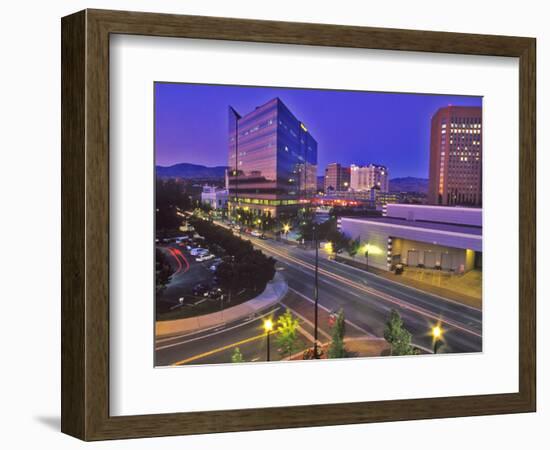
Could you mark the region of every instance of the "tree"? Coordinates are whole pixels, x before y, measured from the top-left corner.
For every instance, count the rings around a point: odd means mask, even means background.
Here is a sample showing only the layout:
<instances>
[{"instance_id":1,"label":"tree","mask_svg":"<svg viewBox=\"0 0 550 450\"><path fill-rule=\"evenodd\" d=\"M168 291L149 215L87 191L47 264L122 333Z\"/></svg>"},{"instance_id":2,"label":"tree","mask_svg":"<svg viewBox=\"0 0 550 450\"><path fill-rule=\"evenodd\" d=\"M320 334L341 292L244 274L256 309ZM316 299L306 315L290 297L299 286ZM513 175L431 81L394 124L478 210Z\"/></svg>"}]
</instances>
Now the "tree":
<instances>
[{"instance_id":1,"label":"tree","mask_svg":"<svg viewBox=\"0 0 550 450\"><path fill-rule=\"evenodd\" d=\"M220 279L222 285L230 290L237 288L245 288L257 292L263 291L267 282L273 279L275 272L275 260L254 248L251 242L234 235L231 231L210 222L191 217L189 221L197 233L213 246L223 249L226 254L230 256L217 268L217 275ZM217 254L224 253L217 250Z\"/></svg>"},{"instance_id":2,"label":"tree","mask_svg":"<svg viewBox=\"0 0 550 450\"><path fill-rule=\"evenodd\" d=\"M332 340L328 350L328 358L345 358L347 354L344 343L345 329L345 318L343 309L340 309L337 315L335 323L332 332Z\"/></svg>"},{"instance_id":3,"label":"tree","mask_svg":"<svg viewBox=\"0 0 550 450\"><path fill-rule=\"evenodd\" d=\"M360 239L358 236L356 239L349 241L348 247L347 250L348 253L353 259L358 252L360 247Z\"/></svg>"},{"instance_id":4,"label":"tree","mask_svg":"<svg viewBox=\"0 0 550 450\"><path fill-rule=\"evenodd\" d=\"M171 275L173 274L173 270L164 254L161 250L157 248L155 252L155 273L156 295L160 294L166 287L169 283L171 279Z\"/></svg>"},{"instance_id":5,"label":"tree","mask_svg":"<svg viewBox=\"0 0 550 450\"><path fill-rule=\"evenodd\" d=\"M397 356L406 355L413 355L418 353L411 343L411 333L406 330L403 326L403 322L398 311L392 309L384 331L384 337L391 347L391 355Z\"/></svg>"},{"instance_id":6,"label":"tree","mask_svg":"<svg viewBox=\"0 0 550 450\"><path fill-rule=\"evenodd\" d=\"M282 353L287 353L290 359L291 356L296 343L299 323L298 319L292 315L288 308L285 313L278 318L277 323L277 344L280 346Z\"/></svg>"},{"instance_id":7,"label":"tree","mask_svg":"<svg viewBox=\"0 0 550 450\"><path fill-rule=\"evenodd\" d=\"M167 179L157 178L156 182L155 201L156 215L155 213L156 231L174 231L178 229L182 222L182 218L178 214L178 209L187 210L191 208L192 204L188 190L189 186L184 183L174 179Z\"/></svg>"},{"instance_id":8,"label":"tree","mask_svg":"<svg viewBox=\"0 0 550 450\"><path fill-rule=\"evenodd\" d=\"M245 361L241 352L240 351L239 347L236 347L231 357L231 362L234 363L240 363L245 362Z\"/></svg>"},{"instance_id":9,"label":"tree","mask_svg":"<svg viewBox=\"0 0 550 450\"><path fill-rule=\"evenodd\" d=\"M335 253L339 253L342 250L346 249L348 246L350 241L348 237L344 234L336 229L330 230L327 234L327 240L332 243L332 248Z\"/></svg>"}]
</instances>

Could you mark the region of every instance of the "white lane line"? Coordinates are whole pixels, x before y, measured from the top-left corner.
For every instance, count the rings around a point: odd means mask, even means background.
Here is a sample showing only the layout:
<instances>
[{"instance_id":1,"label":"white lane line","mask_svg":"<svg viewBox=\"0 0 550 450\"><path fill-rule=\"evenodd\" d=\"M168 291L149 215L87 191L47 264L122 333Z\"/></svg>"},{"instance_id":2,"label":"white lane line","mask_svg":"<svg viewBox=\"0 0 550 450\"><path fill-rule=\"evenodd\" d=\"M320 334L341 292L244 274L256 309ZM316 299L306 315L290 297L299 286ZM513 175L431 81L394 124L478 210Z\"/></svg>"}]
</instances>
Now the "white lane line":
<instances>
[{"instance_id":1,"label":"white lane line","mask_svg":"<svg viewBox=\"0 0 550 450\"><path fill-rule=\"evenodd\" d=\"M435 297L444 301L450 303L467 308L473 310L477 312L482 312L482 309L477 308L442 296L437 294L421 290L421 289L411 286L405 284L394 280L389 279L371 272L365 272L365 271L347 264L338 261L325 259L327 262L334 263L344 266L362 274L368 276L372 276L377 278L402 287L413 290L419 293L424 294Z\"/></svg>"},{"instance_id":2,"label":"white lane line","mask_svg":"<svg viewBox=\"0 0 550 450\"><path fill-rule=\"evenodd\" d=\"M381 280L400 286L404 288L413 290L419 293L437 298L443 301L467 308L477 312L482 312L482 309L477 308L442 296L437 294L421 290L421 289L398 282L370 272L366 272L362 270L344 263L324 258L324 259L330 266L330 263L335 263L343 267L349 268L363 275L372 276ZM287 257L297 258L306 264L314 264L305 259L300 258L302 255L298 255L286 249ZM271 251L277 255L277 251L282 252L282 249L275 250L274 247ZM265 248L269 251L270 249L269 245L264 244ZM331 269L323 268L321 269L330 271ZM416 298L417 302L422 299ZM356 282L353 279L349 281ZM338 274L342 277L344 275ZM398 291L401 295L403 293Z\"/></svg>"},{"instance_id":3,"label":"white lane line","mask_svg":"<svg viewBox=\"0 0 550 450\"><path fill-rule=\"evenodd\" d=\"M479 333L466 327L451 319L445 318L438 314L433 313L428 309L423 306L419 306L412 302L394 297L379 290L365 286L358 282L321 268L319 270L320 274L323 274L353 287L364 292L371 294L387 302L398 305L400 308L407 309L434 320L438 320L448 325L479 337L483 336ZM280 254L280 256L288 259L299 265L314 267L310 264L306 263L295 257L287 256Z\"/></svg>"},{"instance_id":4,"label":"white lane line","mask_svg":"<svg viewBox=\"0 0 550 450\"><path fill-rule=\"evenodd\" d=\"M313 328L314 328L314 323L310 321L302 315L297 312L293 309L285 304L281 302L280 304L285 308L286 308L291 311L299 318ZM331 336L319 327L318 326L318 331L322 334L329 339L331 339ZM303 331L304 335L308 336L304 333L307 333L311 338L312 342L314 341L314 337L304 330Z\"/></svg>"},{"instance_id":5,"label":"white lane line","mask_svg":"<svg viewBox=\"0 0 550 450\"><path fill-rule=\"evenodd\" d=\"M256 317L248 321L241 323L229 328L225 328L215 332L193 338L183 341L165 345L164 346L156 347L155 350L162 350L182 345L202 339L220 334L243 326L253 322L266 316L274 314L281 307L278 307L262 315Z\"/></svg>"},{"instance_id":6,"label":"white lane line","mask_svg":"<svg viewBox=\"0 0 550 450\"><path fill-rule=\"evenodd\" d=\"M360 326L345 318L345 322L354 328L367 335L367 336L376 337L378 336L376 336ZM294 289L289 287L289 290L313 304L315 303L313 299L311 299L298 291ZM318 302L318 306L325 311L329 313L330 313L333 312L323 305L319 303Z\"/></svg>"}]
</instances>

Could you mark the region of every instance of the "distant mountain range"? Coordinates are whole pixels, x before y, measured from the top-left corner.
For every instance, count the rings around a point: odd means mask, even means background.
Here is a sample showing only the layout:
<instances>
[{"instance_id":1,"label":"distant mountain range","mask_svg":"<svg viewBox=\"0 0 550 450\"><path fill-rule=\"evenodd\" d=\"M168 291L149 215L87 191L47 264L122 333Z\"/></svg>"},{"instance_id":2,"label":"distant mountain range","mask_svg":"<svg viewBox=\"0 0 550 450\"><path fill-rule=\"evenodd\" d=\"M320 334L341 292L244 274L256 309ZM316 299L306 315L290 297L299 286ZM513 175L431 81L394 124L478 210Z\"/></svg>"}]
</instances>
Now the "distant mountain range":
<instances>
[{"instance_id":1,"label":"distant mountain range","mask_svg":"<svg viewBox=\"0 0 550 450\"><path fill-rule=\"evenodd\" d=\"M428 189L428 179L412 177L404 177L398 178L390 179L389 184L389 190L392 192L414 192L427 193Z\"/></svg>"},{"instance_id":2,"label":"distant mountain range","mask_svg":"<svg viewBox=\"0 0 550 450\"><path fill-rule=\"evenodd\" d=\"M187 163L181 163L169 166L156 166L156 173L159 178L177 178L200 179L218 179L224 177L227 166L220 166L210 167Z\"/></svg>"},{"instance_id":3,"label":"distant mountain range","mask_svg":"<svg viewBox=\"0 0 550 450\"><path fill-rule=\"evenodd\" d=\"M156 173L158 177L163 178L209 179L219 179L224 178L227 166L220 166L210 167L202 165L186 163L180 163L169 166L156 166ZM428 187L428 179L412 177L403 177L399 178L390 179L389 186L391 192L416 192L427 193Z\"/></svg>"}]
</instances>

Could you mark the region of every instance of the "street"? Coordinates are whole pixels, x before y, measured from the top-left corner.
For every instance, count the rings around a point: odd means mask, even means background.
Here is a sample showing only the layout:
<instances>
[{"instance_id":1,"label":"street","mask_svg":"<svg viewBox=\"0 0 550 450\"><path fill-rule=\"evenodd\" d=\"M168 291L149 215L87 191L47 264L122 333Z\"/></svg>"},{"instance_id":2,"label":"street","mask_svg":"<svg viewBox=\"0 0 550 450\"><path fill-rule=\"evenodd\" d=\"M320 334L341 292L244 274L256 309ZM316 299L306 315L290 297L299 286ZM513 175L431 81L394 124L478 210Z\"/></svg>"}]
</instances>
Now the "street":
<instances>
[{"instance_id":1,"label":"street","mask_svg":"<svg viewBox=\"0 0 550 450\"><path fill-rule=\"evenodd\" d=\"M474 308L402 285L370 273L330 260L320 250L319 255L319 341L326 342L330 341L329 313L343 307L346 319L346 337L353 338L369 337L382 338L385 325L392 308L398 310L406 328L413 335L413 343L426 353L430 353L432 348L431 328L439 323L444 331L442 352L482 352L482 312ZM300 340L297 347L301 350L313 344L314 296L314 280L315 254L313 250L306 250L271 240L263 240L243 235L244 239L250 239L255 247L277 260L277 270L285 277L290 290L277 307L264 313L259 317L251 318L189 335L158 339L155 344L156 366L172 365L223 363L231 362L233 350L238 346L246 361L266 361L266 337L262 327L262 318L268 316L276 319L287 307L300 321ZM271 344L271 360L282 359L272 335Z\"/></svg>"}]
</instances>

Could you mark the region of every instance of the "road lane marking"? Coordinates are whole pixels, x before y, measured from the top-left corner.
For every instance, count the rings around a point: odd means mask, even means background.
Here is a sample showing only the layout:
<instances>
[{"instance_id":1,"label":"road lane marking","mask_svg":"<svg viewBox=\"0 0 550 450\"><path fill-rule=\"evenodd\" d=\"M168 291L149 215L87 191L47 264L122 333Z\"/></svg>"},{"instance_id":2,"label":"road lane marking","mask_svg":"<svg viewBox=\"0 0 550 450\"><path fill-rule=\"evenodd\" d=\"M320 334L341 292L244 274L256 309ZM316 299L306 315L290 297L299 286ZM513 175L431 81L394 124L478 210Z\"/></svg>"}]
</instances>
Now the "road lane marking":
<instances>
[{"instance_id":1,"label":"road lane marking","mask_svg":"<svg viewBox=\"0 0 550 450\"><path fill-rule=\"evenodd\" d=\"M352 281L340 275L334 274L324 269L319 268L319 273L332 278L358 290L365 292L378 297L386 301L399 306L404 309L408 309L433 320L441 322L463 331L481 338L481 334L475 331L461 325L453 320L441 317L441 315L432 313L422 308L379 291L372 288L368 288L355 281ZM307 268L311 270L315 269L314 265L306 263L299 259L258 243L258 246L279 256Z\"/></svg>"},{"instance_id":2,"label":"road lane marking","mask_svg":"<svg viewBox=\"0 0 550 450\"><path fill-rule=\"evenodd\" d=\"M360 326L345 318L345 322L354 328L365 334L370 337L378 337L373 334L367 331L367 330ZM313 299L311 299L298 291L294 289L289 287L289 291L290 290L307 301L314 304L315 303ZM324 310L329 313L330 313L333 312L323 305L319 303L318 302L318 306Z\"/></svg>"},{"instance_id":3,"label":"road lane marking","mask_svg":"<svg viewBox=\"0 0 550 450\"><path fill-rule=\"evenodd\" d=\"M388 279L380 275L370 272L366 272L363 270L347 264L338 261L325 259L327 261L344 266L360 273L369 276L375 277L381 280L387 281L395 284L402 287L416 291L416 292L429 295L450 303L473 310L477 312L482 312L482 309L453 300L434 293L423 291L421 289L411 286L405 284L397 281Z\"/></svg>"},{"instance_id":4,"label":"road lane marking","mask_svg":"<svg viewBox=\"0 0 550 450\"><path fill-rule=\"evenodd\" d=\"M215 330L214 332L193 338L183 341L155 348L155 350L162 350L182 345L202 339L207 337L211 337L243 326L262 318L273 314L281 308L277 307L272 310L247 321L238 324L229 328L219 329L219 324L214 327L210 328ZM173 340L187 337L188 336L209 330L207 329L195 333L167 338L161 341L159 340L156 342L166 342L169 340Z\"/></svg>"},{"instance_id":5,"label":"road lane marking","mask_svg":"<svg viewBox=\"0 0 550 450\"><path fill-rule=\"evenodd\" d=\"M297 312L293 309L285 304L281 302L281 305L287 309L291 311L299 318L304 322L311 326L313 329L314 327L314 323L309 320L302 315ZM322 334L329 339L331 339L331 336L319 327L318 326L318 331ZM314 336L305 331L303 332L309 334L311 337L312 343L314 340Z\"/></svg>"},{"instance_id":6,"label":"road lane marking","mask_svg":"<svg viewBox=\"0 0 550 450\"><path fill-rule=\"evenodd\" d=\"M170 364L173 366L177 366L185 364L196 360L201 359L206 357L232 348L241 345L261 339L266 337L266 333L262 333L262 334L255 336L230 344L196 355L177 362ZM272 331L271 334L273 335L277 333L277 331Z\"/></svg>"}]
</instances>

